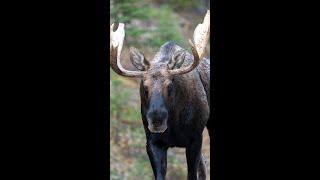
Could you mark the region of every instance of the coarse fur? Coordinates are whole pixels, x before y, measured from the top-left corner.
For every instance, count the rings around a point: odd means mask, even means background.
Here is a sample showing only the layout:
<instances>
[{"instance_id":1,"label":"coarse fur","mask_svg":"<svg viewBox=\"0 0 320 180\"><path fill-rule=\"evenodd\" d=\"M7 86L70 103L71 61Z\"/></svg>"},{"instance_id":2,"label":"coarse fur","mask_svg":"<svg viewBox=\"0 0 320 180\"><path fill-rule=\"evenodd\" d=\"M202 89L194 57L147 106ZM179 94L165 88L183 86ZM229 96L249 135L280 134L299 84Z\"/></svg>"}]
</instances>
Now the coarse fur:
<instances>
[{"instance_id":1,"label":"coarse fur","mask_svg":"<svg viewBox=\"0 0 320 180\"><path fill-rule=\"evenodd\" d=\"M159 51L152 60L147 62L143 55L138 58L133 58L138 53L131 53L133 64L138 68L147 70L147 73L142 77L140 85L141 109L142 118L147 139L147 152L149 156L156 180L165 179L167 160L167 148L176 147L186 148L186 152L188 168L188 180L206 179L204 161L201 155L202 141L202 134L205 127L207 126L210 115L210 59L203 58L197 68L188 73L180 75L172 75L168 72L168 68L178 68L189 65L194 60L192 55L172 41L162 45ZM211 137L211 131L208 127L209 134Z\"/></svg>"}]
</instances>

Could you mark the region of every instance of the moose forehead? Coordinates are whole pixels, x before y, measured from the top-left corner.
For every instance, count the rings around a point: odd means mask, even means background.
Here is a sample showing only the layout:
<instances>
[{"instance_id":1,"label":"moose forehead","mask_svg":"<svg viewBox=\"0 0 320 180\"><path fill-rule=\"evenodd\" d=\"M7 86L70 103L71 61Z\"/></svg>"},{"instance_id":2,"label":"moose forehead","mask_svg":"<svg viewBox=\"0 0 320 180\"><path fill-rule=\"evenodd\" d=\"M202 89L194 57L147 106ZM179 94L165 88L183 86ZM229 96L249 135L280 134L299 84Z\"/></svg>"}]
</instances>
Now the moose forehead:
<instances>
[{"instance_id":1,"label":"moose forehead","mask_svg":"<svg viewBox=\"0 0 320 180\"><path fill-rule=\"evenodd\" d=\"M175 52L182 49L182 48L172 41L170 41L161 46L159 50L156 54L153 59L150 63L150 67L146 72L143 78L144 85L150 87L155 87L159 88L168 84L171 82L171 77L169 72L168 71L168 64Z\"/></svg>"},{"instance_id":2,"label":"moose forehead","mask_svg":"<svg viewBox=\"0 0 320 180\"><path fill-rule=\"evenodd\" d=\"M158 77L167 77L169 76L168 71L168 64L170 60L176 51L181 49L183 49L176 44L176 43L171 41L166 43L160 47L159 51L155 54L154 58L150 62L150 68L148 69L146 74L148 77L156 79Z\"/></svg>"},{"instance_id":3,"label":"moose forehead","mask_svg":"<svg viewBox=\"0 0 320 180\"><path fill-rule=\"evenodd\" d=\"M170 74L169 74L167 69L165 68L156 69L158 68L151 69L151 67L146 73L144 76L143 80L146 84L150 83L149 84L153 82L153 83L160 82L158 83L165 81L165 80L170 78Z\"/></svg>"},{"instance_id":4,"label":"moose forehead","mask_svg":"<svg viewBox=\"0 0 320 180\"><path fill-rule=\"evenodd\" d=\"M143 80L143 84L148 87L158 89L160 90L163 86L165 86L171 82L170 78L170 74L168 72L166 68L163 68L159 69L149 69L149 70L144 76Z\"/></svg>"},{"instance_id":5,"label":"moose forehead","mask_svg":"<svg viewBox=\"0 0 320 180\"><path fill-rule=\"evenodd\" d=\"M157 66L162 67L163 65L168 63L168 62L176 51L183 49L181 47L174 42L172 41L171 41L162 45L159 50L156 54L153 60L154 62L154 66Z\"/></svg>"}]
</instances>

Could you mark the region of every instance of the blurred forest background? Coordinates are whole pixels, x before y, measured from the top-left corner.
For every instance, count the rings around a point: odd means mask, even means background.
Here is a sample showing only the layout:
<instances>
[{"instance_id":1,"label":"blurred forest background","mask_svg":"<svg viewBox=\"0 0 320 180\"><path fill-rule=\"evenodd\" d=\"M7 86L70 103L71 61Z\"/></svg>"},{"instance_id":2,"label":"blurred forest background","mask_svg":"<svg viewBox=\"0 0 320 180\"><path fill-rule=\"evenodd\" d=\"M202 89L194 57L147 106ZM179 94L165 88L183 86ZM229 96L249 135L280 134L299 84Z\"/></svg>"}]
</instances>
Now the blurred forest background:
<instances>
[{"instance_id":1,"label":"blurred forest background","mask_svg":"<svg viewBox=\"0 0 320 180\"><path fill-rule=\"evenodd\" d=\"M131 64L129 58L129 47L133 46L143 52L147 59L152 59L155 54L162 44L170 40L174 41L186 49L190 50L187 42L192 36L195 28L197 24L202 22L207 9L210 9L210 0L110 0L110 22L121 22L126 24L125 28L126 32L122 54L122 63L125 68L132 70L136 70ZM152 170L145 147L146 140L140 113L139 83L139 79L131 79L118 76L110 69L111 74L110 87L110 175L112 180L135 180L154 179ZM185 153L185 149L174 148L168 150L168 157L167 180L174 180L187 179L187 167ZM210 179L210 143L206 129L204 133L203 148L202 152L206 160L207 168L207 179ZM210 43L207 48L206 57L210 58Z\"/></svg>"}]
</instances>

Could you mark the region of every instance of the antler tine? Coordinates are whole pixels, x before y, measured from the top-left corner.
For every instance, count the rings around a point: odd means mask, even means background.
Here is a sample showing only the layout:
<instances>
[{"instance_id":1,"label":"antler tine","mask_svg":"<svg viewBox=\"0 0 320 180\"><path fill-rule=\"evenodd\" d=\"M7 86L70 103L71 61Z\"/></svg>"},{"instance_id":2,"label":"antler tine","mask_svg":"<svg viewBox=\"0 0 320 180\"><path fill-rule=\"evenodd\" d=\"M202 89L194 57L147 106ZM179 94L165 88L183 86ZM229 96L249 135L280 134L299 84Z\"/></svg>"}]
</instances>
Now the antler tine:
<instances>
[{"instance_id":1,"label":"antler tine","mask_svg":"<svg viewBox=\"0 0 320 180\"><path fill-rule=\"evenodd\" d=\"M110 27L110 65L111 67L117 74L128 77L141 77L143 73L142 71L131 71L124 69L122 65L121 66L120 58L123 45L123 43L125 35L124 25L123 23L119 23L118 29L115 32L114 29L114 25L113 23Z\"/></svg>"},{"instance_id":2,"label":"antler tine","mask_svg":"<svg viewBox=\"0 0 320 180\"><path fill-rule=\"evenodd\" d=\"M192 51L194 59L192 64L184 68L170 70L170 72L172 75L183 74L187 73L191 71L196 68L199 64L201 59L202 59L205 52L205 49L209 39L210 33L210 10L208 10L204 18L204 20L202 24L198 24L194 31L193 37L193 41L189 39L189 43L191 46Z\"/></svg>"},{"instance_id":3,"label":"antler tine","mask_svg":"<svg viewBox=\"0 0 320 180\"><path fill-rule=\"evenodd\" d=\"M207 46L210 34L210 11L208 10L204 18L204 20L202 24L198 24L198 25L195 29L193 37L198 54L200 59L202 59L205 52L206 44Z\"/></svg>"}]
</instances>

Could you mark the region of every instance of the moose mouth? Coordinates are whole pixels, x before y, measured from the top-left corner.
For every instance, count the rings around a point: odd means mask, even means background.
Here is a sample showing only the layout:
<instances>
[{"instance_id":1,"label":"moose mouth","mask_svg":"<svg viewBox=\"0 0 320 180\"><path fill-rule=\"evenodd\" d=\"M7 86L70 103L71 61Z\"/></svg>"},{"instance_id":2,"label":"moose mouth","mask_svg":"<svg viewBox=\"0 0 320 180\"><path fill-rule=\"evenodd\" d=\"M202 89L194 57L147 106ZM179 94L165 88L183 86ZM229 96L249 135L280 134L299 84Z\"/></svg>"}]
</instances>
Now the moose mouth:
<instances>
[{"instance_id":1,"label":"moose mouth","mask_svg":"<svg viewBox=\"0 0 320 180\"><path fill-rule=\"evenodd\" d=\"M159 126L149 125L148 128L150 131L150 132L155 133L162 133L166 131L167 129L167 125L166 124Z\"/></svg>"}]
</instances>

